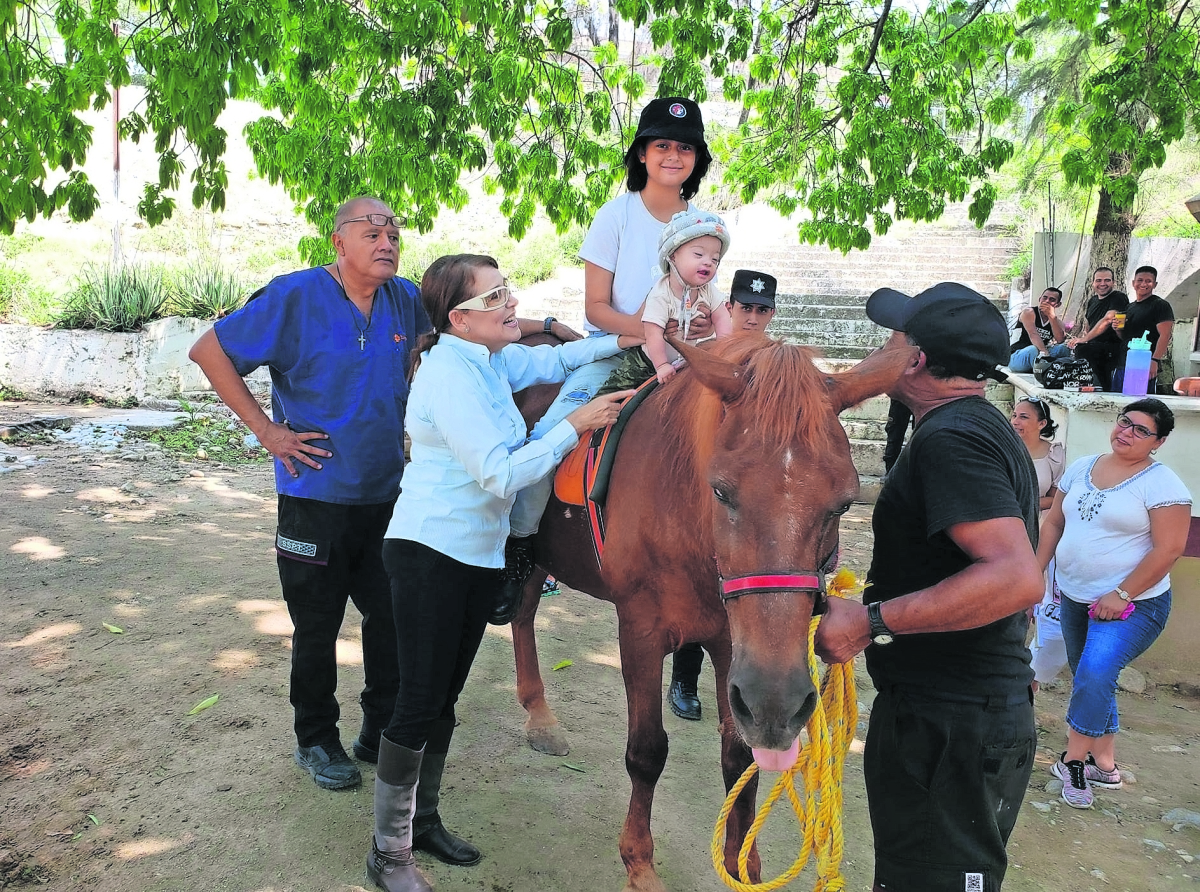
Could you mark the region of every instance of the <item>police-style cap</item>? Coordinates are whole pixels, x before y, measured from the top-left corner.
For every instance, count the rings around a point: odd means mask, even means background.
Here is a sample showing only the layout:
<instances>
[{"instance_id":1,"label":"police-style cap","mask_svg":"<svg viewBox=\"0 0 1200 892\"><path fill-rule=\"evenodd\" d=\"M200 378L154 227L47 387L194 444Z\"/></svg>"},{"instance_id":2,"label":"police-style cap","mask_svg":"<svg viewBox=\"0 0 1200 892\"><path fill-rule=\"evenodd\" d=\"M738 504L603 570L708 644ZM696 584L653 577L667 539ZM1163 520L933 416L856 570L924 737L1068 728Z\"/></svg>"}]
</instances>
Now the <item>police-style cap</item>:
<instances>
[{"instance_id":1,"label":"police-style cap","mask_svg":"<svg viewBox=\"0 0 1200 892\"><path fill-rule=\"evenodd\" d=\"M941 366L954 375L974 380L989 377L1002 382L1007 380L1006 374L997 369L1009 361L1009 332L1004 317L996 307L979 293L959 283L943 282L911 297L901 292L886 288L875 291L866 302L866 315L879 326L911 334L928 357L931 365Z\"/></svg>"},{"instance_id":2,"label":"police-style cap","mask_svg":"<svg viewBox=\"0 0 1200 892\"><path fill-rule=\"evenodd\" d=\"M752 270L740 269L734 272L730 293L730 300L738 302L744 305L758 305L775 308L775 300L777 289L777 281L775 277L768 274Z\"/></svg>"}]
</instances>

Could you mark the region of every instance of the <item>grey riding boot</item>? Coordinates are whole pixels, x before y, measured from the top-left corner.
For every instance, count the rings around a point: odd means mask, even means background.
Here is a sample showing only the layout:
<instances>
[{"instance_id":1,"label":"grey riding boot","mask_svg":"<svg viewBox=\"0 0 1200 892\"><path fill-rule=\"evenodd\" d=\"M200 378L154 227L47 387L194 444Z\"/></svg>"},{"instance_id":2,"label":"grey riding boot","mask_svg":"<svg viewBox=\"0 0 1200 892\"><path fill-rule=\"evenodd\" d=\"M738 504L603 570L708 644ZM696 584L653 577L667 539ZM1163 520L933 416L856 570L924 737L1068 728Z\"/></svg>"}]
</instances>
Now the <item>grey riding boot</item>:
<instances>
[{"instance_id":1,"label":"grey riding boot","mask_svg":"<svg viewBox=\"0 0 1200 892\"><path fill-rule=\"evenodd\" d=\"M443 824L439 814L440 792L448 748L454 727L454 719L438 719L431 725L421 766L413 828L412 846L414 850L428 853L445 863L456 866L470 866L478 863L483 856L477 847L448 830Z\"/></svg>"},{"instance_id":2,"label":"grey riding boot","mask_svg":"<svg viewBox=\"0 0 1200 892\"><path fill-rule=\"evenodd\" d=\"M416 866L412 853L412 826L423 753L403 747L381 735L374 798L375 824L371 853L366 861L368 878L386 892L429 892L433 889Z\"/></svg>"}]
</instances>

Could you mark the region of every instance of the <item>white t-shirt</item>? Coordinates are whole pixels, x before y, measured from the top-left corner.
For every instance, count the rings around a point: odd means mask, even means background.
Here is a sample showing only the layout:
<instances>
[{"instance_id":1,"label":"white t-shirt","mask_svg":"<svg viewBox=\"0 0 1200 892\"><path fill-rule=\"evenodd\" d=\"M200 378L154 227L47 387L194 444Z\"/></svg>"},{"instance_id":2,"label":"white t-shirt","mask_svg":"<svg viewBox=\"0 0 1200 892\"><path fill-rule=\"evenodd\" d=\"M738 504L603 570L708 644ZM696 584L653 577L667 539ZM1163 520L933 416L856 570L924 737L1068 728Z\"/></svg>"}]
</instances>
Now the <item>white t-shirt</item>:
<instances>
[{"instance_id":1,"label":"white t-shirt","mask_svg":"<svg viewBox=\"0 0 1200 892\"><path fill-rule=\"evenodd\" d=\"M648 292L663 274L658 258L658 247L662 229L666 224L652 216L645 206L639 193L628 192L605 203L596 214L579 251L580 258L614 274L612 305L619 312L630 315L638 315ZM587 331L601 330L589 321L584 321ZM689 210L695 210L689 202Z\"/></svg>"},{"instance_id":2,"label":"white t-shirt","mask_svg":"<svg viewBox=\"0 0 1200 892\"><path fill-rule=\"evenodd\" d=\"M1152 549L1149 509L1192 503L1191 495L1179 477L1165 465L1156 462L1111 489L1098 489L1091 481L1091 471L1099 456L1086 456L1070 465L1057 485L1064 495L1063 504L1065 527L1055 554L1057 583L1062 595L1080 603L1092 603L1118 586ZM1163 594L1171 587L1168 574L1135 598L1142 600Z\"/></svg>"}]
</instances>

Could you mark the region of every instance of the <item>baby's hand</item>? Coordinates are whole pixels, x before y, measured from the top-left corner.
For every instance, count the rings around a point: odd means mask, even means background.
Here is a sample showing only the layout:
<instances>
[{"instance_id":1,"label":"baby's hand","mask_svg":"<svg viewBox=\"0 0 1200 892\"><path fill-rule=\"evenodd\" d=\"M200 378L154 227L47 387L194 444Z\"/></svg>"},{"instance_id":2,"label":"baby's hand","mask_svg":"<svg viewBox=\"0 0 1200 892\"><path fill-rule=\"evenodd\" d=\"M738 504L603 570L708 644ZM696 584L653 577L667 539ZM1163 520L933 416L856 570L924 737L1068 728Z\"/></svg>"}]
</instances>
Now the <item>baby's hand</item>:
<instances>
[{"instance_id":1,"label":"baby's hand","mask_svg":"<svg viewBox=\"0 0 1200 892\"><path fill-rule=\"evenodd\" d=\"M676 368L670 363L664 363L656 367L656 376L659 384L664 384L676 375Z\"/></svg>"}]
</instances>

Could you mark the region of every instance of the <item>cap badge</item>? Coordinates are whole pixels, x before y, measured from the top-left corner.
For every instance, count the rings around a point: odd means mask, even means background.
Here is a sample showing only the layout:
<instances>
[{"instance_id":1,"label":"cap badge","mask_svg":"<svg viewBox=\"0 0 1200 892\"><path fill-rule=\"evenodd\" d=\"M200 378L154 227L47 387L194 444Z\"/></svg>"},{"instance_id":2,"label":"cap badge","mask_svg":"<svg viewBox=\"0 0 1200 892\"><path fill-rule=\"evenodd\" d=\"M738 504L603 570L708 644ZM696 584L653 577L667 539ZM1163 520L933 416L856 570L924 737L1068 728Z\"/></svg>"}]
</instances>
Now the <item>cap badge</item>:
<instances>
[{"instance_id":1,"label":"cap badge","mask_svg":"<svg viewBox=\"0 0 1200 892\"><path fill-rule=\"evenodd\" d=\"M687 111L685 106L681 103L672 103L668 110L671 115L677 118L682 118L686 117Z\"/></svg>"},{"instance_id":2,"label":"cap badge","mask_svg":"<svg viewBox=\"0 0 1200 892\"><path fill-rule=\"evenodd\" d=\"M762 279L756 278L751 283L749 288L756 293L761 293L765 288L765 283Z\"/></svg>"}]
</instances>

